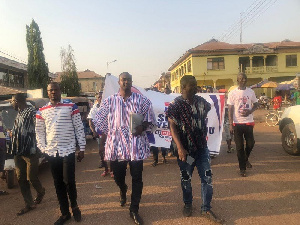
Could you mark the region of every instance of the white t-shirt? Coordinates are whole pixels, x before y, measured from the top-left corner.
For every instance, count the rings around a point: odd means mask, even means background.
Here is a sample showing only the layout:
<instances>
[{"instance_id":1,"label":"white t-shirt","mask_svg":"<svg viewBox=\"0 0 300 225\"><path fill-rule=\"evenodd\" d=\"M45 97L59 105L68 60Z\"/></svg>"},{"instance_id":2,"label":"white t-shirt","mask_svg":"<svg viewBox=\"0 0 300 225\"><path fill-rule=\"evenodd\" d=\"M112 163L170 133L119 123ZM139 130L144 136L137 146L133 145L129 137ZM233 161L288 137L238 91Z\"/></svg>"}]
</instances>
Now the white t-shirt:
<instances>
[{"instance_id":1,"label":"white t-shirt","mask_svg":"<svg viewBox=\"0 0 300 225\"><path fill-rule=\"evenodd\" d=\"M233 119L233 123L241 124L246 123L254 123L253 114L251 114L246 117L241 116L241 112L245 109L247 109L251 110L253 106L253 103L255 103L258 101L253 90L249 88L244 89L246 90L241 90L237 88L228 93L228 97L227 104L229 105L233 105L234 107Z\"/></svg>"},{"instance_id":2,"label":"white t-shirt","mask_svg":"<svg viewBox=\"0 0 300 225\"><path fill-rule=\"evenodd\" d=\"M89 114L88 115L87 119L92 119L93 120L94 119L96 114L98 111L100 107L100 104L96 102L90 110Z\"/></svg>"}]
</instances>

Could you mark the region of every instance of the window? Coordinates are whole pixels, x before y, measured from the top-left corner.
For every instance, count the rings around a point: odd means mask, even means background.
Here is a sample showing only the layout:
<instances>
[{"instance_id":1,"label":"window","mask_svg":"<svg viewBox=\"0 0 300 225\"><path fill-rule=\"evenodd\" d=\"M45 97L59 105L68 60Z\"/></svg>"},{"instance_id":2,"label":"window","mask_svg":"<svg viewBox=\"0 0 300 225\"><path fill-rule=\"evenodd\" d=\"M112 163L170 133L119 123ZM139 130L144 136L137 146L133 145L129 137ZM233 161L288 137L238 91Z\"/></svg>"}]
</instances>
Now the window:
<instances>
[{"instance_id":1,"label":"window","mask_svg":"<svg viewBox=\"0 0 300 225\"><path fill-rule=\"evenodd\" d=\"M192 72L191 69L191 61L189 60L187 64L187 68L188 72Z\"/></svg>"},{"instance_id":2,"label":"window","mask_svg":"<svg viewBox=\"0 0 300 225\"><path fill-rule=\"evenodd\" d=\"M298 66L297 65L297 55L286 55L286 67Z\"/></svg>"},{"instance_id":3,"label":"window","mask_svg":"<svg viewBox=\"0 0 300 225\"><path fill-rule=\"evenodd\" d=\"M224 61L224 57L221 57L217 58L208 58L207 61L207 70L221 70L225 69Z\"/></svg>"}]
</instances>

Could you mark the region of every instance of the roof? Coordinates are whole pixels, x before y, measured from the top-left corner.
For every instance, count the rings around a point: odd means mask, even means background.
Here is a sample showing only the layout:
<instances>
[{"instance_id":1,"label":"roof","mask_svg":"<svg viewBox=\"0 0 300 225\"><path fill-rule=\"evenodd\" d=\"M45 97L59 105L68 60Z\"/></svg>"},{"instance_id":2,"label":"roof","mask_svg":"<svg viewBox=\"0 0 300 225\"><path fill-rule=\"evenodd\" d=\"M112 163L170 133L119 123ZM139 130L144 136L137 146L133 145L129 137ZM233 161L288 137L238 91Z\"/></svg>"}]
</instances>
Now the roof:
<instances>
[{"instance_id":1,"label":"roof","mask_svg":"<svg viewBox=\"0 0 300 225\"><path fill-rule=\"evenodd\" d=\"M193 53L206 54L210 54L214 52L220 52L224 51L228 52L232 51L233 52L246 51L248 50L250 55L252 50L257 48L258 45L258 50L262 49L266 51L269 49L273 50L277 49L292 48L296 48L294 47L300 48L300 42L295 42L287 40L285 40L281 42L259 43L241 44L232 44L224 42L221 42L214 39L197 46L194 48L190 49L177 60L169 69L170 72L173 69L183 61L190 55Z\"/></svg>"},{"instance_id":2,"label":"roof","mask_svg":"<svg viewBox=\"0 0 300 225\"><path fill-rule=\"evenodd\" d=\"M98 78L102 78L104 77L98 74L93 71L91 71L87 69L87 70L79 72L77 72L78 78L79 79L85 79ZM59 82L62 80L60 78L63 73L64 72L56 72L55 75L56 75L54 81Z\"/></svg>"},{"instance_id":3,"label":"roof","mask_svg":"<svg viewBox=\"0 0 300 225\"><path fill-rule=\"evenodd\" d=\"M22 63L20 63L16 61L0 56L0 65L3 65L9 68L10 69L12 69L13 68L23 72L27 72L27 65Z\"/></svg>"},{"instance_id":4,"label":"roof","mask_svg":"<svg viewBox=\"0 0 300 225\"><path fill-rule=\"evenodd\" d=\"M8 87L0 85L0 96L7 95L12 95L18 93L25 93L27 92L26 89L22 88L16 88Z\"/></svg>"}]
</instances>

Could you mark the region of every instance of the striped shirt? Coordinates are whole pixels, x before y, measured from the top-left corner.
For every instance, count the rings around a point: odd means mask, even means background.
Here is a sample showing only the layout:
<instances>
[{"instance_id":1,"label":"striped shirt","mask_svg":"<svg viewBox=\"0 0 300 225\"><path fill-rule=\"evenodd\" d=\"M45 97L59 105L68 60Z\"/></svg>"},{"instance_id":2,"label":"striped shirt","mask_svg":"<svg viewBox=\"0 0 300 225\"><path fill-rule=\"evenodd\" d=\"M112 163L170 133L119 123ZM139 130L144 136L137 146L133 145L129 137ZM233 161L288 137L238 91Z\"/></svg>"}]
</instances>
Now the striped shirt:
<instances>
[{"instance_id":1,"label":"striped shirt","mask_svg":"<svg viewBox=\"0 0 300 225\"><path fill-rule=\"evenodd\" d=\"M12 154L15 155L20 155L27 156L32 155L37 153L36 144L35 123L36 111L34 108L30 107L26 107L25 109L21 110L19 110L16 118L14 122L14 125L11 132L12 132Z\"/></svg>"},{"instance_id":2,"label":"striped shirt","mask_svg":"<svg viewBox=\"0 0 300 225\"><path fill-rule=\"evenodd\" d=\"M76 151L76 138L81 151L84 151L86 143L83 124L81 118L80 113L76 104L61 100L62 101L55 106L52 106L51 102L39 109L36 115L36 131L37 143L40 150L50 156L56 156L57 151L60 157L66 156Z\"/></svg>"},{"instance_id":3,"label":"striped shirt","mask_svg":"<svg viewBox=\"0 0 300 225\"><path fill-rule=\"evenodd\" d=\"M0 150L5 151L6 147L6 141L5 137L4 130L2 122L2 118L0 114Z\"/></svg>"},{"instance_id":4,"label":"striped shirt","mask_svg":"<svg viewBox=\"0 0 300 225\"><path fill-rule=\"evenodd\" d=\"M104 100L100 107L100 109L97 113L95 119L93 120L95 127L107 135L105 147L105 159L113 161L118 160L134 161L146 159L150 153L149 141L145 132L138 136L133 136L130 131L130 113L136 113L144 115L144 120L153 124L156 124L155 115L152 108L152 104L150 100L144 96L140 94L132 92L131 96L124 101L123 97L118 92Z\"/></svg>"}]
</instances>

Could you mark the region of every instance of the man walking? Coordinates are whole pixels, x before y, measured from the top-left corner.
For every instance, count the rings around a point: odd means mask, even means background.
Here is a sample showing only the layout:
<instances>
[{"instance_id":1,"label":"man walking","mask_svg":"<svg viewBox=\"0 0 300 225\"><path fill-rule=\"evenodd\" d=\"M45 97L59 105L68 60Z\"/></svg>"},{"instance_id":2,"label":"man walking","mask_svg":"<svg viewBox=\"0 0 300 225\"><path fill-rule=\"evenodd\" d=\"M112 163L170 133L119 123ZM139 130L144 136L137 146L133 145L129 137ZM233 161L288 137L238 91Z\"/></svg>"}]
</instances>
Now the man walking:
<instances>
[{"instance_id":1,"label":"man walking","mask_svg":"<svg viewBox=\"0 0 300 225\"><path fill-rule=\"evenodd\" d=\"M68 195L70 202L74 218L77 222L81 221L81 212L77 204L77 192L75 178L75 160L76 142L77 140L80 150L77 157L77 161L80 162L84 157L84 152L86 143L83 124L82 123L80 113L76 104L61 100L61 92L59 84L55 82L53 82L48 85L47 90L50 102L46 105L38 110L36 117L36 131L38 147L40 148L42 152L48 154L48 160L51 166L51 170L58 200L60 205L61 217L53 224L57 225L61 225L71 218L71 215L69 211L69 206Z\"/></svg>"},{"instance_id":2,"label":"man walking","mask_svg":"<svg viewBox=\"0 0 300 225\"><path fill-rule=\"evenodd\" d=\"M142 193L143 185L142 177L143 165L143 160L149 156L150 152L149 142L145 132L149 125L156 123L155 116L152 108L152 104L149 99L142 95L137 93L131 92L132 82L132 77L128 72L124 72L119 75L119 82L120 88L119 92L105 99L96 115L96 119L94 121L96 129L97 127L103 133L100 145L100 148L104 149L104 143L105 145L105 160L110 160L114 174L115 183L120 187L120 205L124 206L126 202L127 185L125 184L125 180L127 164L129 163L131 176L132 176L132 190L130 210L130 216L134 221L135 224L144 224L138 213L139 209L139 205ZM142 118L142 124L138 125L135 132L131 134L130 127L130 117L132 113L139 114Z\"/></svg>"},{"instance_id":3,"label":"man walking","mask_svg":"<svg viewBox=\"0 0 300 225\"><path fill-rule=\"evenodd\" d=\"M205 217L216 222L222 222L211 210L211 202L213 193L212 180L212 174L210 164L210 157L206 139L207 133L206 117L212 106L203 98L196 95L197 91L197 82L194 76L186 75L180 81L182 95L176 98L170 104L166 112L170 126L172 137L172 144L178 155L177 161L180 169L181 179L181 185L183 193L184 208L183 209L183 215L187 217L191 216L192 212L192 202L193 198L192 191L191 180L194 168L196 165L201 181L201 193L202 199L201 214Z\"/></svg>"},{"instance_id":4,"label":"man walking","mask_svg":"<svg viewBox=\"0 0 300 225\"><path fill-rule=\"evenodd\" d=\"M45 194L45 188L43 188L41 183L38 177L39 155L40 155L36 145L35 126L35 119L36 113L35 109L31 107L26 105L26 99L25 95L18 93L12 97L11 103L14 109L18 111L11 133L12 145L12 153L14 156L15 165L17 177L21 192L25 202L25 208L21 209L17 214L19 216L24 214L34 209L42 200ZM37 197L33 200L30 188L30 182L34 188L37 192Z\"/></svg>"},{"instance_id":5,"label":"man walking","mask_svg":"<svg viewBox=\"0 0 300 225\"><path fill-rule=\"evenodd\" d=\"M247 80L247 76L243 73L238 73L237 79L238 87L230 92L228 96L229 121L230 125L230 132L234 134L234 138L236 146L238 160L239 162L240 175L244 177L246 176L246 168L252 168L252 166L248 159L253 148L255 143L254 139L253 130L254 124L253 113L258 107L258 101L253 90L247 87L246 86ZM246 146L244 146L244 138L246 142Z\"/></svg>"}]
</instances>

